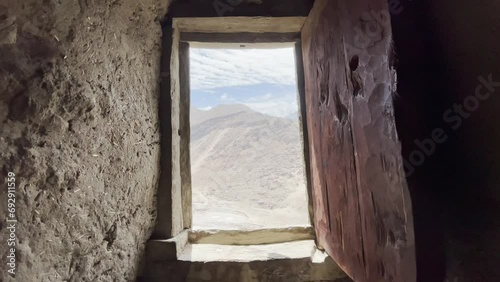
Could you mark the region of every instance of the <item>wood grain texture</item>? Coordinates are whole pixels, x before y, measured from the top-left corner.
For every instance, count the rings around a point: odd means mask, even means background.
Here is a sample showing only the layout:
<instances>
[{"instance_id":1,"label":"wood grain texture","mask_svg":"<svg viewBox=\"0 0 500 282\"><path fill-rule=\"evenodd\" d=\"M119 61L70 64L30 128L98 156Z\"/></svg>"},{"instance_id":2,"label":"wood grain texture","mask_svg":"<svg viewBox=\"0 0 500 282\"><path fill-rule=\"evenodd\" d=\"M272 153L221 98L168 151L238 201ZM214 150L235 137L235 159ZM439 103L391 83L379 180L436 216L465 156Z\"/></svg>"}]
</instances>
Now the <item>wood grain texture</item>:
<instances>
[{"instance_id":1,"label":"wood grain texture","mask_svg":"<svg viewBox=\"0 0 500 282\"><path fill-rule=\"evenodd\" d=\"M391 51L391 24L381 25L380 35L364 46L358 46L356 29L365 27L367 22L366 13L387 10L386 0L357 0L347 1L317 0L302 31L302 38L306 91L307 122L309 133L311 172L314 200L316 231L319 243L355 281L416 281L414 240L411 204L404 176L401 154L393 116L392 99L393 82L389 60Z\"/></svg>"},{"instance_id":2,"label":"wood grain texture","mask_svg":"<svg viewBox=\"0 0 500 282\"><path fill-rule=\"evenodd\" d=\"M231 245L255 245L272 244L290 242L305 240L313 240L315 237L315 233L313 227L292 227L288 228L277 228L253 230L201 230L191 231L189 234L189 243L208 244Z\"/></svg>"},{"instance_id":3,"label":"wood grain texture","mask_svg":"<svg viewBox=\"0 0 500 282\"><path fill-rule=\"evenodd\" d=\"M181 32L216 33L287 33L300 32L307 17L222 17L208 17L206 18L173 18L174 27Z\"/></svg>"},{"instance_id":4,"label":"wood grain texture","mask_svg":"<svg viewBox=\"0 0 500 282\"><path fill-rule=\"evenodd\" d=\"M157 216L155 228L152 235L152 239L170 239L177 235L186 227L191 225L191 213L184 214L184 205L190 203L190 174L182 169L189 165L189 155L186 155L186 146L181 144L181 107L189 109L189 100L181 102L181 94L189 90L189 81L181 82L181 70L183 76L189 75L187 65L180 66L179 46L181 45L179 31L167 26L163 31L163 52L161 60L161 74L159 114L160 120L161 144L160 169L161 167L157 197ZM184 131L183 139L189 138L188 132ZM187 56L187 49L184 49L182 56ZM182 117L182 122L186 122L186 117ZM186 182L183 191L183 178ZM181 163L181 154L183 159Z\"/></svg>"},{"instance_id":5,"label":"wood grain texture","mask_svg":"<svg viewBox=\"0 0 500 282\"><path fill-rule=\"evenodd\" d=\"M179 42L179 80L180 88L179 105L180 108L179 113L179 130L178 134L180 137L180 165L181 187L182 208L183 220L183 228L187 229L191 228L192 222L192 190L190 154L190 79L189 70L190 66L189 61L189 44L185 42Z\"/></svg>"},{"instance_id":6,"label":"wood grain texture","mask_svg":"<svg viewBox=\"0 0 500 282\"><path fill-rule=\"evenodd\" d=\"M296 42L300 41L300 32L288 33L277 33L273 32L263 33L206 33L194 32L192 33L189 32L185 33L181 33L181 41L190 42L190 43L195 42L238 43L257 43Z\"/></svg>"},{"instance_id":7,"label":"wood grain texture","mask_svg":"<svg viewBox=\"0 0 500 282\"><path fill-rule=\"evenodd\" d=\"M175 145L176 141L172 136L174 129L175 118L174 109L178 106L177 93L179 79L178 64L178 32L176 32L170 27L164 27L162 41L164 47L161 59L161 74L160 93L159 116L160 120L161 144L160 166L161 170L159 180L157 196L157 216L156 223L152 238L157 239L168 239L173 237L182 230L182 206L180 188L180 178L173 174L177 163L173 161L175 153Z\"/></svg>"}]
</instances>

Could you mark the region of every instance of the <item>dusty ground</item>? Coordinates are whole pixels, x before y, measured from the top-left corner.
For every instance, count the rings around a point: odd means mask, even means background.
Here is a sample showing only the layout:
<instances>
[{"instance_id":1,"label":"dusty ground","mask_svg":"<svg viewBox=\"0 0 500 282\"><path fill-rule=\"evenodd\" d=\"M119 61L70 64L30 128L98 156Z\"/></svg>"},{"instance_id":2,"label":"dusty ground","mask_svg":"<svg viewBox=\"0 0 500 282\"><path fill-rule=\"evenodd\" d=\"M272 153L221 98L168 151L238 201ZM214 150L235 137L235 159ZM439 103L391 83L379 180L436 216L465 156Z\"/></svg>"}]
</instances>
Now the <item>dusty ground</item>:
<instances>
[{"instance_id":1,"label":"dusty ground","mask_svg":"<svg viewBox=\"0 0 500 282\"><path fill-rule=\"evenodd\" d=\"M154 223L155 192L158 175L159 137L158 133L157 104L161 30L158 21L166 11L167 1L145 0L141 1L125 0L104 1L82 0L7 1L0 0L0 169L1 173L0 206L0 258L2 281L12 281L6 275L6 185L4 177L11 171L16 174L17 258L17 281L130 281L135 279L145 242L149 236Z\"/></svg>"}]
</instances>

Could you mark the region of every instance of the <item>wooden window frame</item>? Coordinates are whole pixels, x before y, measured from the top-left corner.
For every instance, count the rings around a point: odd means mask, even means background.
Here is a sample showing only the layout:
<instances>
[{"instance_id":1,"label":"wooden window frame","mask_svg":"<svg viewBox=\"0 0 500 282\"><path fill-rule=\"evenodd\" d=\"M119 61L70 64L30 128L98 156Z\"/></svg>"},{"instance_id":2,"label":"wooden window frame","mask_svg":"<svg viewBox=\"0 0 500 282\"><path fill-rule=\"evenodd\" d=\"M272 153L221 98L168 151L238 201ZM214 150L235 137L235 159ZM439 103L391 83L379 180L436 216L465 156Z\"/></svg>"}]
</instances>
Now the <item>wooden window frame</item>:
<instances>
[{"instance_id":1,"label":"wooden window frame","mask_svg":"<svg viewBox=\"0 0 500 282\"><path fill-rule=\"evenodd\" d=\"M162 150L160 164L161 170L158 193L158 213L156 226L152 239L170 240L178 248L188 243L199 243L233 245L252 245L280 243L302 240L315 240L312 190L310 175L308 132L306 119L305 90L301 44L301 30L307 17L222 17L218 18L173 18L170 25L164 27L161 86L160 111ZM191 174L189 143L190 139L189 118L190 103L189 68L189 47L215 46L223 43L223 47L235 47L257 45L264 48L287 44L295 47L298 95L302 139L310 222L312 226L306 227L274 228L247 231L241 230L209 230L191 231L192 207Z\"/></svg>"}]
</instances>

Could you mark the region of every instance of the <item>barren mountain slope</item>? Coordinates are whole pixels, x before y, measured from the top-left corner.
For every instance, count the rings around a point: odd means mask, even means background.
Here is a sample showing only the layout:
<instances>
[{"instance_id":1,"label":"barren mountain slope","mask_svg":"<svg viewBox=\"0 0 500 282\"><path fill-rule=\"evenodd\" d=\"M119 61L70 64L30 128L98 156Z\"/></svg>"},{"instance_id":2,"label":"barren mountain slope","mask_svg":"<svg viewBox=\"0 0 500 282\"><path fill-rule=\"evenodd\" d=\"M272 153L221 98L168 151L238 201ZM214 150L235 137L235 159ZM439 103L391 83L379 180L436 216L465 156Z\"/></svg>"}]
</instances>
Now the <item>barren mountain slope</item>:
<instances>
[{"instance_id":1,"label":"barren mountain slope","mask_svg":"<svg viewBox=\"0 0 500 282\"><path fill-rule=\"evenodd\" d=\"M203 116L213 117L191 126L191 160L193 183L193 208L194 228L223 228L228 229L294 226L308 224L307 204L302 147L298 122L283 118L274 117L255 112L241 105L227 105L217 107L209 111L204 111ZM197 116L195 111L192 116Z\"/></svg>"}]
</instances>

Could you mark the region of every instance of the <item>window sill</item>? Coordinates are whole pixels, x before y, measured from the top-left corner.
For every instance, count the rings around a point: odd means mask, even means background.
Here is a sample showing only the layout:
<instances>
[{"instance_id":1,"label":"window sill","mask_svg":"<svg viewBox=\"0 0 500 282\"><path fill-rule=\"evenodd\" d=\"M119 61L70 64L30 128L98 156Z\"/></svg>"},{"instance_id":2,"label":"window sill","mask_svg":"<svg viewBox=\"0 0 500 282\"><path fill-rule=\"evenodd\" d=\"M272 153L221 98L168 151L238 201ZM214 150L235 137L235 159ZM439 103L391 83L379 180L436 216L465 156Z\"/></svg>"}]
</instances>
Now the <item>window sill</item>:
<instances>
[{"instance_id":1,"label":"window sill","mask_svg":"<svg viewBox=\"0 0 500 282\"><path fill-rule=\"evenodd\" d=\"M146 281L226 281L230 282L237 281L351 281L336 263L324 252L317 249L314 240L306 240L273 244L240 246L236 245L201 244L192 244L188 242L188 231L184 231L176 240L149 241L146 257L146 266L145 273ZM182 247L182 242L186 243Z\"/></svg>"},{"instance_id":2,"label":"window sill","mask_svg":"<svg viewBox=\"0 0 500 282\"><path fill-rule=\"evenodd\" d=\"M302 250L301 258L310 257L313 253L313 249L316 249L314 242L315 236L314 229L309 226L305 227L296 227L273 229L252 230L248 231L236 230L184 230L173 238L166 240L152 240L148 241L146 250L148 259L153 261L164 260L182 260L181 257L187 258L185 250L190 250L196 253L195 257L200 257L198 250L204 249L206 253L218 252L224 254L225 257L230 257L230 253L242 253L251 254L253 249L257 253L265 253L270 247L278 249L271 252L278 254L281 249L294 249L291 247L281 247L290 244ZM296 257L298 254L286 253L281 257ZM313 248L309 245L302 242L312 242ZM211 250L206 248L216 248Z\"/></svg>"},{"instance_id":3,"label":"window sill","mask_svg":"<svg viewBox=\"0 0 500 282\"><path fill-rule=\"evenodd\" d=\"M304 240L298 241L274 244L238 246L232 245L202 244L188 244L181 253L178 260L182 261L201 262L242 262L263 261L289 259L299 259L310 258L312 262L323 263L327 255L323 252L317 250L314 240Z\"/></svg>"}]
</instances>

